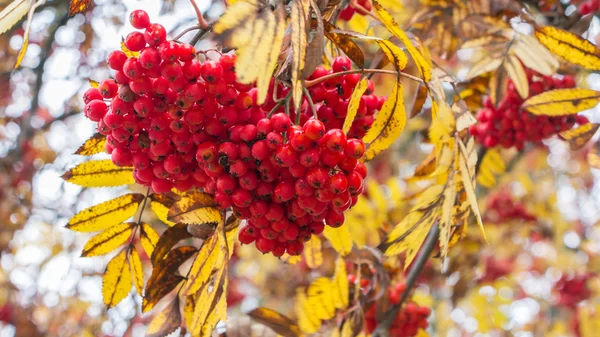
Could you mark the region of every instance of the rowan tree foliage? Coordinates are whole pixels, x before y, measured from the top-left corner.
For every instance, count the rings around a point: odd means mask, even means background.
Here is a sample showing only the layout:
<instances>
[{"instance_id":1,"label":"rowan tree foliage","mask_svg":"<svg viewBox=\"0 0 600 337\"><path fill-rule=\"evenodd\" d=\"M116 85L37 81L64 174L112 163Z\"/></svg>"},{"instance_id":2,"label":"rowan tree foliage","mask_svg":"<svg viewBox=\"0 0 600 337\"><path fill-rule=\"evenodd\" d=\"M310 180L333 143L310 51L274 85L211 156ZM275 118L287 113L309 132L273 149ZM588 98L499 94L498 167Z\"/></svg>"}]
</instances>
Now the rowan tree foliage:
<instances>
[{"instance_id":1,"label":"rowan tree foliage","mask_svg":"<svg viewBox=\"0 0 600 337\"><path fill-rule=\"evenodd\" d=\"M334 336L338 337L487 336L596 336L600 319L600 218L595 170L600 169L596 109L599 93L600 49L596 46L600 1L322 0L229 0L138 2L133 8L115 1L5 1L0 14L2 108L0 173L1 261L0 334L19 336Z\"/></svg>"}]
</instances>

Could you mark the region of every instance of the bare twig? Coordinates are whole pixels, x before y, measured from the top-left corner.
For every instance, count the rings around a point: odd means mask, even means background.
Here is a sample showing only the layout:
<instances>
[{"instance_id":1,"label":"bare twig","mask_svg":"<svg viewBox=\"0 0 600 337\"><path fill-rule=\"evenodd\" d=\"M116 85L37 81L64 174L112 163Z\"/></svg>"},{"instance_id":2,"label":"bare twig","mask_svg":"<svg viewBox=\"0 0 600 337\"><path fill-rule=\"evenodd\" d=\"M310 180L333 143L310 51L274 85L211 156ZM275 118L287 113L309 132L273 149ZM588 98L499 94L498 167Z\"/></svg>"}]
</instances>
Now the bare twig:
<instances>
[{"instance_id":1,"label":"bare twig","mask_svg":"<svg viewBox=\"0 0 600 337\"><path fill-rule=\"evenodd\" d=\"M209 24L208 23L204 18L202 13L199 8L195 0L190 0L190 2L195 10L198 21L200 27L204 29L208 28Z\"/></svg>"}]
</instances>

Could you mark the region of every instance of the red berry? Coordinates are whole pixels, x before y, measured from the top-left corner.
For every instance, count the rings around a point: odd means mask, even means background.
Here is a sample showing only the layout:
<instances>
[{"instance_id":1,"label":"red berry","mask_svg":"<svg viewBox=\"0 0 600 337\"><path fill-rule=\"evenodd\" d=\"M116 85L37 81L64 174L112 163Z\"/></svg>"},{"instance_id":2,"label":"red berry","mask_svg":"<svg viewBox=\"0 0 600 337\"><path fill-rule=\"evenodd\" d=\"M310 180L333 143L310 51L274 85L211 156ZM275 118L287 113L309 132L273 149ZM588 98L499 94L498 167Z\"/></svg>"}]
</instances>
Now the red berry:
<instances>
[{"instance_id":1,"label":"red berry","mask_svg":"<svg viewBox=\"0 0 600 337\"><path fill-rule=\"evenodd\" d=\"M147 13L143 10L133 10L129 17L129 21L132 26L137 29L143 29L147 28L150 24L150 19Z\"/></svg>"}]
</instances>

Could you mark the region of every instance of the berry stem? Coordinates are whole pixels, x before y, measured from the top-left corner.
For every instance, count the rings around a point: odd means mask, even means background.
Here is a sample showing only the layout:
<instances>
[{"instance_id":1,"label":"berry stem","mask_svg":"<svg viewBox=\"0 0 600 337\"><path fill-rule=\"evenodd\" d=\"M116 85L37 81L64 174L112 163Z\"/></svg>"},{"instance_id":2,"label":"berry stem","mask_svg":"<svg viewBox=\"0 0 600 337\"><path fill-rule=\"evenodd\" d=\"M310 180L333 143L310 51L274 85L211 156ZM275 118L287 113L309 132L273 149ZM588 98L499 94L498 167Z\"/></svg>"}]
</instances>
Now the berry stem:
<instances>
[{"instance_id":1,"label":"berry stem","mask_svg":"<svg viewBox=\"0 0 600 337\"><path fill-rule=\"evenodd\" d=\"M425 84L423 80L417 77L401 72L391 70L377 69L352 69L354 70L343 71L331 74L312 80L305 81L305 87L308 88L321 83L335 77L358 73L364 74L367 73L377 73L394 75L398 75L412 80L420 83Z\"/></svg>"},{"instance_id":2,"label":"berry stem","mask_svg":"<svg viewBox=\"0 0 600 337\"><path fill-rule=\"evenodd\" d=\"M313 101L311 96L306 87L303 87L303 91L315 119L318 119L318 117L316 109ZM296 124L299 124L299 118L300 114L298 114Z\"/></svg>"},{"instance_id":3,"label":"berry stem","mask_svg":"<svg viewBox=\"0 0 600 337\"><path fill-rule=\"evenodd\" d=\"M276 104L270 111L267 115L267 118L270 118L282 105L288 103L291 97L291 90L289 94L288 92L288 95L278 101ZM289 108L288 109L289 111Z\"/></svg>"}]
</instances>

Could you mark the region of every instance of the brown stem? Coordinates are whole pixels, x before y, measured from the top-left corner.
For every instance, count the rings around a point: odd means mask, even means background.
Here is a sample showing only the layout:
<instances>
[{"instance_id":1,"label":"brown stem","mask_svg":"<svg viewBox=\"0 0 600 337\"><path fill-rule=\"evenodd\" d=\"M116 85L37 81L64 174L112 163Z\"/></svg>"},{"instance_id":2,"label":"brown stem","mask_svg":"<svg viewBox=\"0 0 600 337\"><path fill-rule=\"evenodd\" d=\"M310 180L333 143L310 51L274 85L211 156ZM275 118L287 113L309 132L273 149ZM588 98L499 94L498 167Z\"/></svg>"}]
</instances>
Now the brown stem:
<instances>
[{"instance_id":1,"label":"brown stem","mask_svg":"<svg viewBox=\"0 0 600 337\"><path fill-rule=\"evenodd\" d=\"M199 25L202 29L207 29L209 26L208 22L204 19L203 15L198 6L195 0L190 0L190 2L195 10Z\"/></svg>"},{"instance_id":2,"label":"brown stem","mask_svg":"<svg viewBox=\"0 0 600 337\"><path fill-rule=\"evenodd\" d=\"M185 29L172 39L175 41L178 41L182 36L191 31L200 29L203 28L199 25L194 25L196 26L189 27Z\"/></svg>"},{"instance_id":3,"label":"brown stem","mask_svg":"<svg viewBox=\"0 0 600 337\"><path fill-rule=\"evenodd\" d=\"M303 91L308 103L310 107L312 112L315 119L318 119L317 111L311 96L306 87L303 87Z\"/></svg>"},{"instance_id":4,"label":"brown stem","mask_svg":"<svg viewBox=\"0 0 600 337\"><path fill-rule=\"evenodd\" d=\"M379 69L353 69L355 70L341 71L343 72L334 73L312 80L305 81L305 87L308 88L321 83L335 77L358 73L377 73L394 75L398 75L412 80L420 83L425 84L423 80L417 77L401 72L391 70Z\"/></svg>"}]
</instances>

